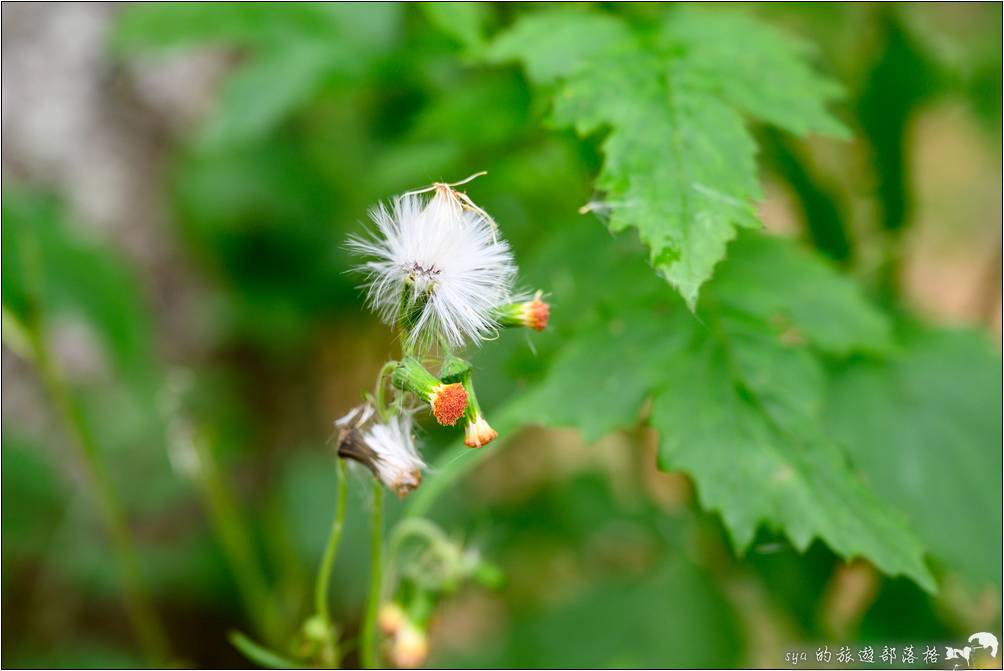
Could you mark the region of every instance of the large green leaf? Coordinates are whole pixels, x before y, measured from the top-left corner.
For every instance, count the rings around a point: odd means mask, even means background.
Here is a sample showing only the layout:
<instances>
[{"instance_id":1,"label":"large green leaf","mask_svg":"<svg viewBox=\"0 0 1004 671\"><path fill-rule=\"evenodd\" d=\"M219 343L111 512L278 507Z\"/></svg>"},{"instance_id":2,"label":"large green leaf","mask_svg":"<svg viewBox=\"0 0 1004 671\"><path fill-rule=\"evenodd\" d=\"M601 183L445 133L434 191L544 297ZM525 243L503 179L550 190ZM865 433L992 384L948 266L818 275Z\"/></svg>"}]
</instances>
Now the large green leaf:
<instances>
[{"instance_id":1,"label":"large green leaf","mask_svg":"<svg viewBox=\"0 0 1004 671\"><path fill-rule=\"evenodd\" d=\"M497 39L485 53L491 61L522 60L531 76L539 81L562 80L554 95L554 122L574 127L582 134L608 130L603 146L605 161L596 184L604 199L590 207L609 216L609 227L615 231L634 227L650 250L650 264L695 308L702 283L707 282L737 229L759 227L753 205L760 195L754 158L755 144L743 123L742 112L797 131L841 132L841 126L824 111L824 102L835 94L833 85L807 68L798 45L752 19L692 12L671 12L658 39L634 37L623 23L611 16L578 11L540 13L526 17Z\"/></svg>"},{"instance_id":2,"label":"large green leaf","mask_svg":"<svg viewBox=\"0 0 1004 671\"><path fill-rule=\"evenodd\" d=\"M929 330L907 327L902 335L902 349L888 361L856 360L836 371L826 406L830 432L882 498L904 510L933 555L948 567L963 572L975 583L1000 583L1002 458L1001 447L1001 361L984 337L973 333Z\"/></svg>"},{"instance_id":3,"label":"large green leaf","mask_svg":"<svg viewBox=\"0 0 1004 671\"><path fill-rule=\"evenodd\" d=\"M841 137L848 132L826 109L826 104L840 95L841 87L814 70L806 60L814 53L811 45L784 33L763 22L741 14L683 10L674 14L664 25L663 37L670 49L684 52L687 67L700 73L700 80L723 98L753 117L798 134L817 132Z\"/></svg>"},{"instance_id":4,"label":"large green leaf","mask_svg":"<svg viewBox=\"0 0 1004 671\"><path fill-rule=\"evenodd\" d=\"M701 311L692 316L680 304L653 297L647 306L625 307L614 320L592 320L562 349L544 381L519 401L517 411L527 420L549 425L579 427L589 440L638 420L645 399L651 399L651 424L661 433L660 467L684 470L694 478L702 505L719 512L738 549L746 549L761 523L783 531L801 551L817 536L843 557L865 556L888 574L905 574L929 590L935 584L922 559L923 549L903 518L866 487L821 427L826 380L820 354L888 348L888 326L847 281L818 261L781 240L750 234L739 237L730 259L709 286ZM798 280L785 283L769 272L761 278L760 268L769 267Z\"/></svg>"}]
</instances>

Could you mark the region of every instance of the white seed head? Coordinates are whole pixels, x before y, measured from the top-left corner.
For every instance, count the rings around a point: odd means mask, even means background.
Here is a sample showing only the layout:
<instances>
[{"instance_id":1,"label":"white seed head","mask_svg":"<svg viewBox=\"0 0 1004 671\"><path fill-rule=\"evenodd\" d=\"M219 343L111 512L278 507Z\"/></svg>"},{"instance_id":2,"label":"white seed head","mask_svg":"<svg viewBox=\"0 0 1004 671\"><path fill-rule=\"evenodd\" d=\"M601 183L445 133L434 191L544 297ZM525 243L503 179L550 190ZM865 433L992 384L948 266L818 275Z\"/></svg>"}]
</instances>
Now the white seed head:
<instances>
[{"instance_id":1,"label":"white seed head","mask_svg":"<svg viewBox=\"0 0 1004 671\"><path fill-rule=\"evenodd\" d=\"M402 497L419 486L425 464L418 453L412 433L412 418L408 412L388 418L385 422L372 424L364 433L364 440L376 455L374 466L377 477L387 488Z\"/></svg>"},{"instance_id":2,"label":"white seed head","mask_svg":"<svg viewBox=\"0 0 1004 671\"><path fill-rule=\"evenodd\" d=\"M395 324L407 315L409 345L428 345L442 338L452 348L494 336L498 325L493 314L496 308L508 301L517 269L507 242L497 238L494 222L463 195L446 185L437 185L430 199L418 193L405 194L395 199L391 209L382 204L369 211L377 229L370 238L352 237L347 244L352 251L368 259L359 269L365 273L368 303L386 323Z\"/></svg>"},{"instance_id":3,"label":"white seed head","mask_svg":"<svg viewBox=\"0 0 1004 671\"><path fill-rule=\"evenodd\" d=\"M412 411L406 411L390 417L383 422L377 421L376 412L372 405L367 403L355 408L334 423L340 430L338 451L339 456L357 461L366 466L383 485L402 497L417 488L421 481L421 475L425 465L418 452L412 433Z\"/></svg>"}]
</instances>

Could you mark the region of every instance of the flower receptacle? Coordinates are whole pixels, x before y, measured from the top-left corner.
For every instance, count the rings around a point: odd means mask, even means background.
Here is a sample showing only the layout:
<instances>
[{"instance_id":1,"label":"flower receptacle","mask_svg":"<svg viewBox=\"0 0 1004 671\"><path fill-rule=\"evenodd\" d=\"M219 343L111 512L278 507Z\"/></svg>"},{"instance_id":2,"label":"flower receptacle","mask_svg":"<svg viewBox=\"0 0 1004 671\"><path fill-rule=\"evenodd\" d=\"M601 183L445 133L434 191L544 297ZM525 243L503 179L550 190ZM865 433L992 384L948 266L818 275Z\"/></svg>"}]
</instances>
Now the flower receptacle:
<instances>
[{"instance_id":1,"label":"flower receptacle","mask_svg":"<svg viewBox=\"0 0 1004 671\"><path fill-rule=\"evenodd\" d=\"M546 329L549 321L550 307L548 303L542 300L542 292L538 291L532 300L512 303L500 308L498 312L498 321L500 325L510 327L520 327L529 328L538 332Z\"/></svg>"},{"instance_id":2,"label":"flower receptacle","mask_svg":"<svg viewBox=\"0 0 1004 671\"><path fill-rule=\"evenodd\" d=\"M464 415L468 402L468 394L461 383L444 383L427 371L420 361L413 357L406 357L395 367L392 377L393 384L397 387L411 392L430 405L432 412L438 423L445 426L452 426Z\"/></svg>"}]
</instances>

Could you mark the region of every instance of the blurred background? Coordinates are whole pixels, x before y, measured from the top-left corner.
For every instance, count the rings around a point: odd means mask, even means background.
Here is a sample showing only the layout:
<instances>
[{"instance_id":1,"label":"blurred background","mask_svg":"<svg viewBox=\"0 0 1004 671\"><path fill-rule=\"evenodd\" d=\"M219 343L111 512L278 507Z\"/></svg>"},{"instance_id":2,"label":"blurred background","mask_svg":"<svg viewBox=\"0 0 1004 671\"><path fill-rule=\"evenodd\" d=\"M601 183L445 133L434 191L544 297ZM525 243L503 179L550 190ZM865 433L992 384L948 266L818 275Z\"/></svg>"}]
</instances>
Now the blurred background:
<instances>
[{"instance_id":1,"label":"blurred background","mask_svg":"<svg viewBox=\"0 0 1004 671\"><path fill-rule=\"evenodd\" d=\"M552 291L554 328L541 335L510 332L478 353L479 395L489 410L534 380L560 345L565 314L589 300L575 289L589 270L574 263L579 246L615 244L596 217L579 215L601 161L597 141L546 127L547 105L516 67L486 66L476 58L477 43L535 7L484 4L469 27L449 7L373 3L301 7L191 5L173 14L160 4L4 4L2 10L3 260L2 659L4 666L144 666L123 605L123 582L109 549L108 502L94 490L86 463L105 463L96 477L111 484L136 543L135 572L150 593L178 664L247 666L226 635L239 628L281 649L309 613L313 577L336 500L331 421L355 404L395 345L389 332L366 312L341 241L364 222L367 206L404 190L488 170L467 192L500 222L528 284ZM507 577L503 589L467 586L445 602L432 620L430 665L519 666L779 666L787 650L820 642L961 641L973 631L1001 631L1001 580L950 572L934 597L906 580L885 578L864 562L844 563L818 541L803 556L765 530L745 558L736 558L718 519L699 510L689 478L655 470L656 437L646 430L618 433L586 446L576 432L527 428L442 497L430 514L440 526L491 558ZM971 326L1001 343L1001 5L929 4L736 5L816 45L815 62L847 89L836 113L853 131L852 141L798 140L757 127L765 194L760 213L771 231L809 240L878 296L942 324ZM350 479L348 525L332 584L334 614L350 639L358 630L367 583L367 485L360 473ZM652 19L668 7L629 4L604 7L638 22ZM26 333L15 316L44 310L44 333ZM428 426L427 455L441 451L451 435ZM389 501L391 520L403 504Z\"/></svg>"}]
</instances>

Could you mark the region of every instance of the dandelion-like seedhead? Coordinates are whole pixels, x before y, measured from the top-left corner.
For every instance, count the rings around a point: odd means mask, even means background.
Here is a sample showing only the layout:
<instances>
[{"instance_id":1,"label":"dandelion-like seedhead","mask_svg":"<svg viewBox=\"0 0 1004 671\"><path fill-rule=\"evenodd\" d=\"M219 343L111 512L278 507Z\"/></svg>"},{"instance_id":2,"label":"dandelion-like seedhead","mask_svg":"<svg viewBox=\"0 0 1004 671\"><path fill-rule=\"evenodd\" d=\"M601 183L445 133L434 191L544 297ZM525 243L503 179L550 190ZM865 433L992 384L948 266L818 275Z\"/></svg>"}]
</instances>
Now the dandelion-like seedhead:
<instances>
[{"instance_id":1,"label":"dandelion-like seedhead","mask_svg":"<svg viewBox=\"0 0 1004 671\"><path fill-rule=\"evenodd\" d=\"M497 308L509 301L517 269L509 245L498 237L495 222L463 194L444 184L436 184L431 198L421 193L408 193L396 198L391 206L380 204L369 212L376 229L369 237L351 237L347 245L353 252L367 259L358 269L366 275L367 302L387 324L403 326L408 347L427 347L440 342L454 348L493 337L498 328Z\"/></svg>"}]
</instances>

